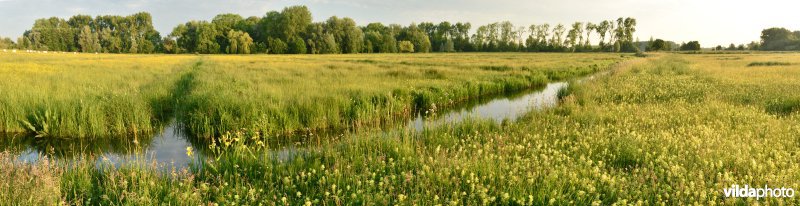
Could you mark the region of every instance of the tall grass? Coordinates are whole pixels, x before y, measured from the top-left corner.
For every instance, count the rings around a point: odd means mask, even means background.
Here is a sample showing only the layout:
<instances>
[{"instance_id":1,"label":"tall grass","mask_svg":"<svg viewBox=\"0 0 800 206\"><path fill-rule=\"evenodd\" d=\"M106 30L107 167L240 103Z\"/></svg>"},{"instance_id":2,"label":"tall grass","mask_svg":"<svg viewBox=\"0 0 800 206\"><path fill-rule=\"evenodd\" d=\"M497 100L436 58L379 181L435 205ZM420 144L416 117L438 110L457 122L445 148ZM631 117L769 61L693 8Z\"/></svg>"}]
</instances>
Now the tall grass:
<instances>
[{"instance_id":1,"label":"tall grass","mask_svg":"<svg viewBox=\"0 0 800 206\"><path fill-rule=\"evenodd\" d=\"M79 164L74 167L18 164L0 164L0 175L14 174L26 178L0 182L0 201L34 204L50 204L59 200L72 204L151 204L292 205L446 205L690 205L750 204L799 205L799 198L725 198L722 190L732 184L800 188L800 168L797 158L800 117L795 112L776 116L766 109L773 99L791 99L799 88L795 69L787 68L765 71L748 70L743 62L784 58L789 54L744 56L740 61L719 60L712 56L669 54L625 66L612 73L581 84L579 88L569 92L558 107L530 114L514 123L499 125L493 121L474 119L421 132L359 133L342 137L341 141L320 143L291 153L272 149L257 143L264 138L237 131L221 135L209 148L220 155L194 164L190 172L158 172L160 168L145 164L133 164L117 170L91 164ZM0 162L12 162L7 157L0 155ZM35 173L22 172L30 170L44 171Z\"/></svg>"},{"instance_id":2,"label":"tall grass","mask_svg":"<svg viewBox=\"0 0 800 206\"><path fill-rule=\"evenodd\" d=\"M596 72L622 59L618 56L606 54L453 54L401 55L394 54L374 55L284 56L218 56L112 55L17 54L0 56L0 77L5 79L0 84L0 91L6 96L0 104L0 130L13 133L25 132L36 136L70 138L149 135L175 115L193 134L209 137L244 129L265 134L289 133L302 130L358 128L389 123L394 120L412 116L414 112L448 106L490 94L522 90L555 81Z\"/></svg>"},{"instance_id":3,"label":"tall grass","mask_svg":"<svg viewBox=\"0 0 800 206\"><path fill-rule=\"evenodd\" d=\"M157 56L68 54L14 54L0 56L0 91L3 97L0 101L0 131L14 133L31 133L41 137L82 138L92 138L118 136L146 136L159 128L161 123L167 120L164 114L169 114L174 104L170 97L170 91L179 75L196 57L184 56Z\"/></svg>"},{"instance_id":4,"label":"tall grass","mask_svg":"<svg viewBox=\"0 0 800 206\"><path fill-rule=\"evenodd\" d=\"M277 134L305 130L356 128L385 124L413 116L415 112L451 106L472 99L491 94L518 91L565 79L588 74L602 70L623 59L617 55L595 54L445 54L410 55L383 54L379 55L274 56L209 56L194 78L192 90L182 103L185 113L182 120L194 134L206 137L218 136L228 131L245 130L258 132L262 134Z\"/></svg>"}]
</instances>

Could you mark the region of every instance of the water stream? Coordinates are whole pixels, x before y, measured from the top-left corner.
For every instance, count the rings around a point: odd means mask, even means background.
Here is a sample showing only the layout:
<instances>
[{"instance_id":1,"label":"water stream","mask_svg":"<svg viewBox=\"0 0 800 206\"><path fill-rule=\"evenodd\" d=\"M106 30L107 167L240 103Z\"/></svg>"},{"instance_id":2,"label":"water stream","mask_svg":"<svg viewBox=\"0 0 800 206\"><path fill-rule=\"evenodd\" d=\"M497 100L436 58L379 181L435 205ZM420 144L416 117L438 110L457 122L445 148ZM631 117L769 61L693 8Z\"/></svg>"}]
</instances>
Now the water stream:
<instances>
[{"instance_id":1,"label":"water stream","mask_svg":"<svg viewBox=\"0 0 800 206\"><path fill-rule=\"evenodd\" d=\"M84 140L72 141L42 138L20 137L13 136L1 137L0 150L7 151L15 151L19 161L34 162L45 156L59 160L74 161L76 155L81 154L85 157L89 157L98 164L108 162L119 165L127 161L145 160L169 167L185 168L189 163L202 157L203 153L197 150L205 145L194 145L186 135L182 133L179 125L174 120L159 134L147 139L136 139L132 144L129 139L121 140ZM458 107L443 111L431 118L421 114L405 123L405 129L419 132L428 127L433 127L460 122L467 118L491 119L499 123L506 121L514 121L521 116L533 110L538 110L557 105L557 94L559 90L567 86L566 82L550 83L540 89L525 91L513 94L506 94L462 104ZM280 159L289 158L301 152L302 146L288 144L272 152ZM194 155L190 158L187 154L187 147L192 147Z\"/></svg>"}]
</instances>

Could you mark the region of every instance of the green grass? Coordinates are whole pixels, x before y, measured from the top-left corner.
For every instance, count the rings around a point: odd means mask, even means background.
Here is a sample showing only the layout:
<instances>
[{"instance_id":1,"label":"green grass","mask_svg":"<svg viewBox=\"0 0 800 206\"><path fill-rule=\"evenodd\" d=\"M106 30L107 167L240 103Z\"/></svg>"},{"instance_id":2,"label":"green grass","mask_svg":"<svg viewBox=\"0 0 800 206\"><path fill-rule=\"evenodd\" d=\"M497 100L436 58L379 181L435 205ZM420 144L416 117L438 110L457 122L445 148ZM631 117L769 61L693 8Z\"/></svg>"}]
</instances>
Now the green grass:
<instances>
[{"instance_id":1,"label":"green grass","mask_svg":"<svg viewBox=\"0 0 800 206\"><path fill-rule=\"evenodd\" d=\"M375 125L390 124L392 120L407 118L417 111L453 105L467 100L498 93L523 90L555 81L593 73L624 59L612 54L478 54L367 55L225 56L161 55L17 54L0 56L0 76L6 81L0 82L0 92L7 97L0 104L0 130L13 133L25 132L40 137L89 138L149 135L175 116L196 136L215 137L228 132L245 130L269 136L304 130L359 128Z\"/></svg>"},{"instance_id":2,"label":"green grass","mask_svg":"<svg viewBox=\"0 0 800 206\"><path fill-rule=\"evenodd\" d=\"M376 132L347 135L336 141L324 141L299 150L296 155L281 159L281 153L256 143L264 138L241 131L221 135L209 149L220 155L194 164L188 172L173 171L146 164L130 164L117 169L92 164L54 165L44 162L29 164L15 162L6 154L0 156L0 179L10 180L0 182L0 201L24 204L117 204L140 205L164 204L277 205L361 205L546 205L608 205L612 204L719 205L746 204L791 205L800 204L797 198L724 198L722 190L732 184L800 188L800 168L796 152L800 143L800 116L794 110L800 83L800 70L793 66L754 70L746 66L749 61L794 61L796 54L747 54L738 59L720 60L717 55L662 54L628 61L609 73L564 91L558 107L531 113L516 122L499 125L491 120L471 119L459 123L426 130L420 133L396 132ZM248 73L232 78L222 71L212 72L215 68L236 68L216 66L212 55L204 60L189 80L200 82L214 78L244 79L257 73ZM429 66L438 63L424 60L396 60L402 65ZM184 97L189 98L213 84L195 84ZM341 61L351 63L381 64L379 60L366 61ZM244 94L261 93L268 90L241 89ZM424 75L425 71L410 70L409 76ZM378 82L365 82L376 88L385 88ZM331 58L357 57L362 60L366 57L344 55ZM205 72L222 75L210 78ZM487 72L503 72L478 68L473 68ZM286 56L280 58L302 58L302 56ZM278 71L293 71L286 67Z\"/></svg>"},{"instance_id":3,"label":"green grass","mask_svg":"<svg viewBox=\"0 0 800 206\"><path fill-rule=\"evenodd\" d=\"M622 59L617 56L602 54L444 54L404 55L389 54L377 55L277 56L209 56L195 74L191 91L182 102L185 113L182 120L194 134L205 137L213 137L231 131L243 130L269 135L304 130L359 128L392 123L398 119L409 118L415 111L426 110L435 107L446 107L483 96L526 89L543 85L547 83L597 72Z\"/></svg>"},{"instance_id":4,"label":"green grass","mask_svg":"<svg viewBox=\"0 0 800 206\"><path fill-rule=\"evenodd\" d=\"M171 116L174 105L171 94L175 82L182 71L197 57L156 55L150 56L122 55L58 54L14 54L0 56L0 92L4 98L0 101L0 131L12 133L30 133L42 137L83 138L103 138L129 136L146 136L160 128L162 123L168 120Z\"/></svg>"}]
</instances>

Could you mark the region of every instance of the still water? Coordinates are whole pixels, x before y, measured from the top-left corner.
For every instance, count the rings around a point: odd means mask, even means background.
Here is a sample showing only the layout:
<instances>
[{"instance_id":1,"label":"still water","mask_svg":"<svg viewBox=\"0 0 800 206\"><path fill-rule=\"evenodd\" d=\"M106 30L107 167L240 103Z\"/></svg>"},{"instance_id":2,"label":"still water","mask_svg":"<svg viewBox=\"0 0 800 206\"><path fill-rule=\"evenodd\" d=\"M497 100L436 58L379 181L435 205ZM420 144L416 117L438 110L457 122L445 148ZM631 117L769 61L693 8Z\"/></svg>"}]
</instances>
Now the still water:
<instances>
[{"instance_id":1,"label":"still water","mask_svg":"<svg viewBox=\"0 0 800 206\"><path fill-rule=\"evenodd\" d=\"M14 135L0 138L0 150L13 152L20 161L34 162L45 156L61 161L74 161L76 153L83 157L90 158L98 164L105 163L111 163L118 166L128 161L144 160L168 167L185 168L189 163L203 157L203 153L197 150L206 146L201 143L192 143L191 139L183 133L179 124L173 121L169 124L157 135L147 138L135 138L133 142L129 138L105 140L64 140L45 138L34 138ZM567 82L557 82L548 84L542 88L511 94L501 95L469 101L444 111L439 111L437 115L427 116L421 114L405 123L405 129L419 132L425 129L460 122L467 118L491 119L499 123L506 121L513 121L528 112L554 106L558 103L557 94L559 90L567 86ZM288 144L273 152L280 159L289 158L301 152L302 146ZM187 150L190 146L194 152L193 158L187 155Z\"/></svg>"}]
</instances>

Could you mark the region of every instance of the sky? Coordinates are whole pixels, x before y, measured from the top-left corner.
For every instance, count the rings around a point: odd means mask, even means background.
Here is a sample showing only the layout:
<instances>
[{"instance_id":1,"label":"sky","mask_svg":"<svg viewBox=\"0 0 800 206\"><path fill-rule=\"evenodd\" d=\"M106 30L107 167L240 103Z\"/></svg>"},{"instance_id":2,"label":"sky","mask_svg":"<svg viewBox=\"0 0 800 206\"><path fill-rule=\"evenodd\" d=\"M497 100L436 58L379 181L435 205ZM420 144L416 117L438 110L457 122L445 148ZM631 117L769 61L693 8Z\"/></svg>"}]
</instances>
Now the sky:
<instances>
[{"instance_id":1,"label":"sky","mask_svg":"<svg viewBox=\"0 0 800 206\"><path fill-rule=\"evenodd\" d=\"M235 13L244 16L263 16L266 12L294 5L307 5L312 13L315 21L323 21L331 16L352 17L360 26L371 22L394 23L407 25L413 22L471 22L474 30L479 25L508 20L518 26L547 23L552 24L562 23L566 25L576 22L596 22L624 17L633 17L637 19L636 36L644 41L652 37L676 42L699 41L703 47L711 47L716 45L741 44L759 40L761 29L772 27L783 27L793 30L800 30L800 1L790 0L766 0L752 1L730 0L446 0L158 0L0 0L0 36L15 39L30 28L36 19L55 16L67 19L75 14L100 15L127 15L142 11L152 13L154 27L163 35L170 33L175 26L191 20L211 20L215 15L223 13Z\"/></svg>"}]
</instances>

